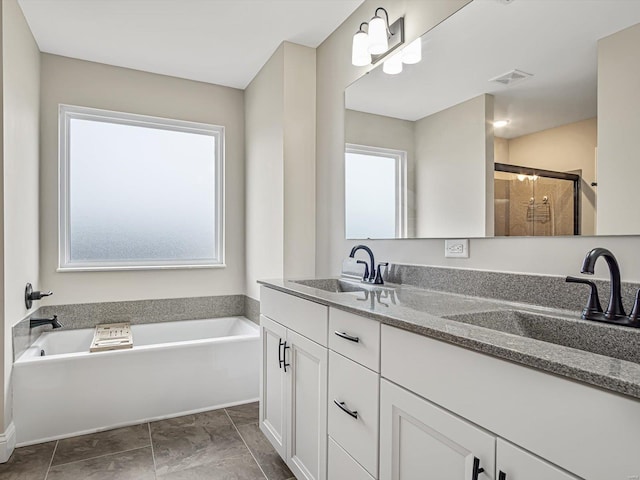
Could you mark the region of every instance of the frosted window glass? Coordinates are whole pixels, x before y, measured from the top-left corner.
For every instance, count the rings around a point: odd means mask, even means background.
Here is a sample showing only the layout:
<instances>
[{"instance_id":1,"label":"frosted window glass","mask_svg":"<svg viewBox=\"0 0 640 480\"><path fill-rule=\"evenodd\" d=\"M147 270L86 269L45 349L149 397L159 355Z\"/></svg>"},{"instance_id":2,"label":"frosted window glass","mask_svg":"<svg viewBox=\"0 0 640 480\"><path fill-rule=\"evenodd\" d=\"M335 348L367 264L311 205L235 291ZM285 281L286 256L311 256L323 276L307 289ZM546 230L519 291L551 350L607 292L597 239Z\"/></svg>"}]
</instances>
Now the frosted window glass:
<instances>
[{"instance_id":1,"label":"frosted window glass","mask_svg":"<svg viewBox=\"0 0 640 480\"><path fill-rule=\"evenodd\" d=\"M346 237L351 239L374 238L396 238L396 234L398 221L397 217L398 213L397 207L399 194L398 189L396 158L347 152L345 156L345 187Z\"/></svg>"},{"instance_id":2,"label":"frosted window glass","mask_svg":"<svg viewBox=\"0 0 640 480\"><path fill-rule=\"evenodd\" d=\"M206 132L183 131L160 126L131 125L123 122L70 117L67 124L67 225L60 226L67 229L67 258L60 266L141 265L203 265L221 263L217 241L216 185L216 153L218 149L216 134Z\"/></svg>"}]
</instances>

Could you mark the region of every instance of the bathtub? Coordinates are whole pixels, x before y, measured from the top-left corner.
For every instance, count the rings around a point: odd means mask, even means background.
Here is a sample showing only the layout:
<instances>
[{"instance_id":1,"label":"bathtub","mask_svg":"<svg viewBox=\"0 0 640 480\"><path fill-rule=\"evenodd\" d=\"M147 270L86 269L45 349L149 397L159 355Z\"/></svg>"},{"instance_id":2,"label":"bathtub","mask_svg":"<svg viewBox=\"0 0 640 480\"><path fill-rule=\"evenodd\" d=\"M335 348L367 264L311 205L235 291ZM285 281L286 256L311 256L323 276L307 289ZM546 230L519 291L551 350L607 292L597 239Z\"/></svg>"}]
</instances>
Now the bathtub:
<instances>
[{"instance_id":1,"label":"bathtub","mask_svg":"<svg viewBox=\"0 0 640 480\"><path fill-rule=\"evenodd\" d=\"M18 446L25 445L128 425L255 401L259 394L259 326L242 317L221 318L132 325L134 347L130 349L88 353L94 329L62 330L43 333L13 364L14 418Z\"/></svg>"}]
</instances>

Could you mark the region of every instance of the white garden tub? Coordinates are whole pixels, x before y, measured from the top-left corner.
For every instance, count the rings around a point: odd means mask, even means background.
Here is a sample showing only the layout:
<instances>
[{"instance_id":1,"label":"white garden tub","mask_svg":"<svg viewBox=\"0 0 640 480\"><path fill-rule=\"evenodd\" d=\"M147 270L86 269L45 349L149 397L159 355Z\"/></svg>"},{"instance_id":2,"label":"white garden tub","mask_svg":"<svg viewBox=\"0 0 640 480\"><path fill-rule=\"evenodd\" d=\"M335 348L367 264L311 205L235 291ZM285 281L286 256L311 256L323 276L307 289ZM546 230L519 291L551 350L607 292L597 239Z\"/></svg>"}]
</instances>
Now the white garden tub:
<instances>
[{"instance_id":1,"label":"white garden tub","mask_svg":"<svg viewBox=\"0 0 640 480\"><path fill-rule=\"evenodd\" d=\"M259 397L259 327L242 316L213 319L182 321L132 326L134 345L133 349L88 353L94 329L60 330L43 333L30 348L15 361L13 370L14 418L18 445L24 445L127 425L254 401Z\"/></svg>"}]
</instances>

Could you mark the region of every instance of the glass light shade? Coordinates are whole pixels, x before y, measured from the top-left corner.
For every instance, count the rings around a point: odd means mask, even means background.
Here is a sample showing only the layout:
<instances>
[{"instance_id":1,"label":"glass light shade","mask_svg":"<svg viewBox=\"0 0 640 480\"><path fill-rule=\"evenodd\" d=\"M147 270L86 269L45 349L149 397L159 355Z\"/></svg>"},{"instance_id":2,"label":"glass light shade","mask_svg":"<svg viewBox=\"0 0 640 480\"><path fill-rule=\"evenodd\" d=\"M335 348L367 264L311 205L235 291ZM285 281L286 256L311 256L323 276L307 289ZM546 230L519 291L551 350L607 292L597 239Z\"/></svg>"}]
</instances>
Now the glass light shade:
<instances>
[{"instance_id":1,"label":"glass light shade","mask_svg":"<svg viewBox=\"0 0 640 480\"><path fill-rule=\"evenodd\" d=\"M376 16L369 22L368 35L369 33L369 41L368 50L370 54L378 55L388 51L388 39L386 22L382 17Z\"/></svg>"},{"instance_id":2,"label":"glass light shade","mask_svg":"<svg viewBox=\"0 0 640 480\"><path fill-rule=\"evenodd\" d=\"M355 34L353 38L352 49L352 64L355 66L365 66L371 64L371 55L368 50L369 39L367 33L361 30Z\"/></svg>"},{"instance_id":3,"label":"glass light shade","mask_svg":"<svg viewBox=\"0 0 640 480\"><path fill-rule=\"evenodd\" d=\"M402 62L405 64L416 64L420 62L422 58L422 42L420 37L412 42L402 50Z\"/></svg>"},{"instance_id":4,"label":"glass light shade","mask_svg":"<svg viewBox=\"0 0 640 480\"><path fill-rule=\"evenodd\" d=\"M394 55L383 63L383 72L389 74L393 75L401 73L403 68L402 57L400 53Z\"/></svg>"}]
</instances>

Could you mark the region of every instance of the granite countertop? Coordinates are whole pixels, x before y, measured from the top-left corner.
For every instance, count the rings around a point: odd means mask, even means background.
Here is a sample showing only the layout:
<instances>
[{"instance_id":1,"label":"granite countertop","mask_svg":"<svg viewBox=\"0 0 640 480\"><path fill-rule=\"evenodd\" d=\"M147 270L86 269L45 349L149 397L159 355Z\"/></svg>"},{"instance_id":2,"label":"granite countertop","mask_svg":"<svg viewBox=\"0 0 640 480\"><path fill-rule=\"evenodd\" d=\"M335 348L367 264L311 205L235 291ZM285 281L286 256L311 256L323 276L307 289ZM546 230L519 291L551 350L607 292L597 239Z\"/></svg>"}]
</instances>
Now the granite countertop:
<instances>
[{"instance_id":1,"label":"granite countertop","mask_svg":"<svg viewBox=\"0 0 640 480\"><path fill-rule=\"evenodd\" d=\"M349 292L328 291L337 283L337 279L305 281L307 285L291 280L268 280L259 282L265 286L315 302L367 317L382 323L544 371L576 380L611 391L640 399L640 330L580 320L580 312L545 308L531 305L454 294L402 285L387 284L379 288L370 285L348 282L357 291ZM577 339L599 354L502 331L470 324L447 317L463 319L485 311L488 325L493 317L498 321L514 310L534 318L550 317L559 338L576 326L582 337Z\"/></svg>"}]
</instances>

